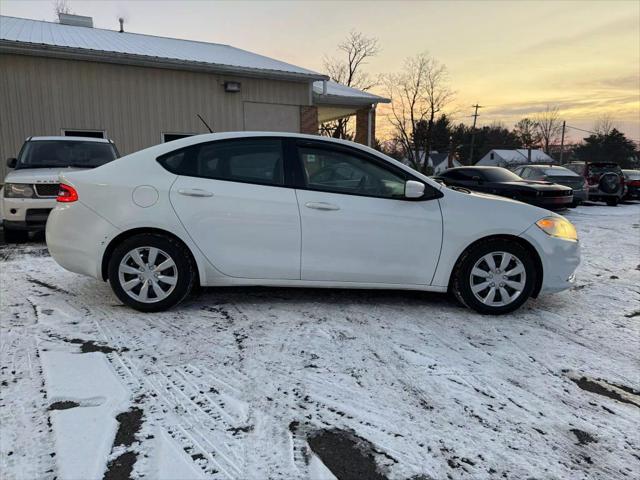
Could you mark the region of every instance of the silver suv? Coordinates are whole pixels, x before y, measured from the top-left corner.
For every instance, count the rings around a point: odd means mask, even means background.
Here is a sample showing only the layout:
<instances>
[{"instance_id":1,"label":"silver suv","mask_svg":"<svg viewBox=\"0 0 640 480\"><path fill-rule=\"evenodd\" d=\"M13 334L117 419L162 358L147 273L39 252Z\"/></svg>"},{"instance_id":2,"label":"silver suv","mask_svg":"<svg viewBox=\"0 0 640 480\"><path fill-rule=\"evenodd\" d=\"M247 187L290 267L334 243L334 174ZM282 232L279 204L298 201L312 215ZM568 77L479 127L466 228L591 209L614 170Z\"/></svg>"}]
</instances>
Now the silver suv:
<instances>
[{"instance_id":1,"label":"silver suv","mask_svg":"<svg viewBox=\"0 0 640 480\"><path fill-rule=\"evenodd\" d=\"M25 141L17 158L9 158L6 163L11 170L4 179L4 186L0 195L0 211L4 229L5 241L10 242L25 241L29 231L44 230L50 210L55 207L58 190L59 174L64 171L94 168L118 158L118 152L113 142L107 139L83 137L49 136L47 137L31 137Z\"/></svg>"}]
</instances>

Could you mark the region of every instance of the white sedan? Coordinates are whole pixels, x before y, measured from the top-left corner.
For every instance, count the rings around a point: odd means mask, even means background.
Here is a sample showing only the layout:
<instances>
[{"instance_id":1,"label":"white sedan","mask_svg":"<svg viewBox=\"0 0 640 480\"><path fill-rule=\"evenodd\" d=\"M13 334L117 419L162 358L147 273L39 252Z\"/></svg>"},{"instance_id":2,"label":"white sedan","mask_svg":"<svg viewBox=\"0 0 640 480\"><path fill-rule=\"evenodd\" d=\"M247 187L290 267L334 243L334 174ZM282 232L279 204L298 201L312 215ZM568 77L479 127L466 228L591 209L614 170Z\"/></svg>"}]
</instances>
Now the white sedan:
<instances>
[{"instance_id":1,"label":"white sedan","mask_svg":"<svg viewBox=\"0 0 640 480\"><path fill-rule=\"evenodd\" d=\"M46 230L47 244L54 259L66 269L109 282L120 300L140 311L159 311L175 306L187 296L194 285L211 286L249 285L303 287L405 289L453 293L462 303L482 313L501 314L515 310L531 296L570 288L579 259L579 246L575 228L565 218L545 210L505 198L450 189L375 150L354 143L315 136L260 132L236 132L195 136L151 147L92 170L62 174L58 203L49 218Z\"/></svg>"}]
</instances>

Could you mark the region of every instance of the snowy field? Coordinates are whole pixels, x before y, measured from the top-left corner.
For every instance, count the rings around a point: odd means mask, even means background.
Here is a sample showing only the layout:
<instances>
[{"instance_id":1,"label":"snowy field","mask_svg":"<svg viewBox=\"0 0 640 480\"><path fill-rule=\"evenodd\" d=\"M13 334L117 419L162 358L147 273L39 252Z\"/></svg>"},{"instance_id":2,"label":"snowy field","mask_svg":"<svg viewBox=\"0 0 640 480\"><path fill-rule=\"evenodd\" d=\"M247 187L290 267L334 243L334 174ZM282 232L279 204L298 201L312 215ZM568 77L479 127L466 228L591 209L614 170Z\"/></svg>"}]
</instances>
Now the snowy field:
<instances>
[{"instance_id":1,"label":"snowy field","mask_svg":"<svg viewBox=\"0 0 640 480\"><path fill-rule=\"evenodd\" d=\"M106 284L66 272L49 258L42 243L0 247L1 312L0 477L4 479L253 479L334 478L399 479L568 478L632 479L640 473L640 204L616 207L584 206L566 213L578 228L584 253L574 289L531 301L517 313L498 318L484 317L462 308L443 295L398 292L274 289L207 289L171 313L142 314L121 306Z\"/></svg>"}]
</instances>

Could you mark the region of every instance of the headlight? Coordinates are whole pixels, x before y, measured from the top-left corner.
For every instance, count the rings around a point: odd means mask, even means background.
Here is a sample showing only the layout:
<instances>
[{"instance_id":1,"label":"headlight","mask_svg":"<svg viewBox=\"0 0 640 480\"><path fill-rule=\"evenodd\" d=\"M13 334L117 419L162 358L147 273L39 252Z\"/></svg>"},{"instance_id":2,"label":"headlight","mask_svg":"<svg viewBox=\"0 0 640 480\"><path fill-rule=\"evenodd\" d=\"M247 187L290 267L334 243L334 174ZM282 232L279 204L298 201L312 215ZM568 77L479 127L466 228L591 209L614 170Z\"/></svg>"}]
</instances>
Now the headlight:
<instances>
[{"instance_id":1,"label":"headlight","mask_svg":"<svg viewBox=\"0 0 640 480\"><path fill-rule=\"evenodd\" d=\"M546 217L536 222L537 226L546 233L551 236L575 241L578 239L576 230L573 224L564 218L558 217Z\"/></svg>"},{"instance_id":2,"label":"headlight","mask_svg":"<svg viewBox=\"0 0 640 480\"><path fill-rule=\"evenodd\" d=\"M17 184L7 183L4 187L4 196L7 198L34 198L34 190L32 185L26 184Z\"/></svg>"}]
</instances>

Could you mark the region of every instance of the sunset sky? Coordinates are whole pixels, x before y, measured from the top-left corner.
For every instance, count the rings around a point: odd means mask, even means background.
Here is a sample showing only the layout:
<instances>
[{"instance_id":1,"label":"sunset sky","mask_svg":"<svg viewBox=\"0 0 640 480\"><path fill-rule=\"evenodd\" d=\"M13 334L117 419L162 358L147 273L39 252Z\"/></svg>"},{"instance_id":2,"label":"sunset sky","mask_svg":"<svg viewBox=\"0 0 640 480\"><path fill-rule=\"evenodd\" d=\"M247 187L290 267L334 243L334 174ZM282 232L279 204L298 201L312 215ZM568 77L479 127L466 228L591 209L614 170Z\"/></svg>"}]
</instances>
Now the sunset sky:
<instances>
[{"instance_id":1,"label":"sunset sky","mask_svg":"<svg viewBox=\"0 0 640 480\"><path fill-rule=\"evenodd\" d=\"M398 71L405 57L427 51L449 67L452 87L457 93L454 109L456 121L470 122L471 104L478 102L486 107L480 111L479 125L499 121L509 126L522 117L543 109L548 104L560 106L562 120L579 128L590 129L599 115L608 114L631 139L640 140L640 1L529 2L519 1L442 1L356 2L306 1L220 2L198 1L190 2L148 1L128 2L72 0L68 2L74 13L92 16L96 27L116 29L118 16L124 16L126 31L230 44L318 71L323 71L322 55L337 55L336 45L353 29L378 38L383 51L366 66L371 75ZM1 14L54 21L53 2L0 0ZM582 132L571 131L572 139L582 138Z\"/></svg>"}]
</instances>

